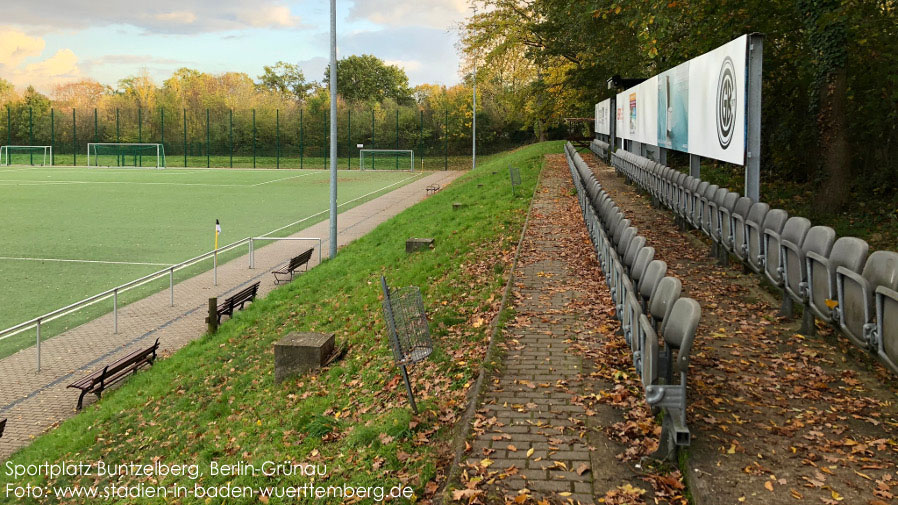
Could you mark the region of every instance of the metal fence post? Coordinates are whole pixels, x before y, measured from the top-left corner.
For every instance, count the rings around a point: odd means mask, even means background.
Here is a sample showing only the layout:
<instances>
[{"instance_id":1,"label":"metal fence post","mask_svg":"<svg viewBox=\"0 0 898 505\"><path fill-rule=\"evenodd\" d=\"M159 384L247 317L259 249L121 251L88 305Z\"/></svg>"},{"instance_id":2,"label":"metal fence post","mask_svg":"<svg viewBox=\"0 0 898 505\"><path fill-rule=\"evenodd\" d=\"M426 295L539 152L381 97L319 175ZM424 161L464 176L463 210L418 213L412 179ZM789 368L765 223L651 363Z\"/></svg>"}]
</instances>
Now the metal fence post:
<instances>
[{"instance_id":1,"label":"metal fence post","mask_svg":"<svg viewBox=\"0 0 898 505\"><path fill-rule=\"evenodd\" d=\"M448 108L445 111L445 130L444 134L445 140L444 168L444 170L448 170L448 164L449 142L449 113Z\"/></svg>"},{"instance_id":2,"label":"metal fence post","mask_svg":"<svg viewBox=\"0 0 898 505\"><path fill-rule=\"evenodd\" d=\"M174 307L174 290L173 275L174 267L171 267L169 272L170 288L170 306Z\"/></svg>"},{"instance_id":3,"label":"metal fence post","mask_svg":"<svg viewBox=\"0 0 898 505\"><path fill-rule=\"evenodd\" d=\"M233 168L233 156L234 152L233 135L233 109L229 109L229 144L230 168Z\"/></svg>"},{"instance_id":4,"label":"metal fence post","mask_svg":"<svg viewBox=\"0 0 898 505\"><path fill-rule=\"evenodd\" d=\"M51 129L51 145L50 162L50 166L54 166L54 155L53 153L55 145L55 112L53 108L50 109Z\"/></svg>"},{"instance_id":5,"label":"metal fence post","mask_svg":"<svg viewBox=\"0 0 898 505\"><path fill-rule=\"evenodd\" d=\"M41 320L38 318L36 326L36 341L37 363L37 371L39 372L41 369Z\"/></svg>"},{"instance_id":6,"label":"metal fence post","mask_svg":"<svg viewBox=\"0 0 898 505\"><path fill-rule=\"evenodd\" d=\"M29 145L35 145L34 139L33 128L33 107L29 107ZM30 162L32 166L34 164L33 157L33 152L31 152L30 157Z\"/></svg>"},{"instance_id":7,"label":"metal fence post","mask_svg":"<svg viewBox=\"0 0 898 505\"><path fill-rule=\"evenodd\" d=\"M116 288L113 292L113 297L114 305L113 309L114 319L114 334L118 334L118 315L117 311L118 307L118 289Z\"/></svg>"},{"instance_id":8,"label":"metal fence post","mask_svg":"<svg viewBox=\"0 0 898 505\"><path fill-rule=\"evenodd\" d=\"M252 108L252 129L253 133L252 142L253 167L256 168L256 137L257 133L256 128L256 110Z\"/></svg>"},{"instance_id":9,"label":"metal fence post","mask_svg":"<svg viewBox=\"0 0 898 505\"><path fill-rule=\"evenodd\" d=\"M324 164L323 168L326 170L328 167L328 115L326 109L323 112L323 134L324 132L323 140L322 149Z\"/></svg>"},{"instance_id":10,"label":"metal fence post","mask_svg":"<svg viewBox=\"0 0 898 505\"><path fill-rule=\"evenodd\" d=\"M302 107L300 110L300 147L299 145L300 151L300 169L303 169L304 165L304 110Z\"/></svg>"},{"instance_id":11,"label":"metal fence post","mask_svg":"<svg viewBox=\"0 0 898 505\"><path fill-rule=\"evenodd\" d=\"M207 168L211 168L210 151L210 110L208 107L206 110L206 150L207 164Z\"/></svg>"},{"instance_id":12,"label":"metal fence post","mask_svg":"<svg viewBox=\"0 0 898 505\"><path fill-rule=\"evenodd\" d=\"M254 268L254 242L252 237L250 237L249 242L249 268L252 269Z\"/></svg>"},{"instance_id":13,"label":"metal fence post","mask_svg":"<svg viewBox=\"0 0 898 505\"><path fill-rule=\"evenodd\" d=\"M276 109L276 168L279 169L280 167L280 147L279 124L279 109Z\"/></svg>"},{"instance_id":14,"label":"metal fence post","mask_svg":"<svg viewBox=\"0 0 898 505\"><path fill-rule=\"evenodd\" d=\"M183 156L184 162L183 166L186 168L188 164L187 158L188 156L187 133L187 123L186 108L182 109L183 113L183 148L184 152Z\"/></svg>"},{"instance_id":15,"label":"metal fence post","mask_svg":"<svg viewBox=\"0 0 898 505\"><path fill-rule=\"evenodd\" d=\"M352 156L351 154L352 146L351 117L351 109L348 109L348 124L347 147L347 169L351 171L351 164Z\"/></svg>"}]
</instances>

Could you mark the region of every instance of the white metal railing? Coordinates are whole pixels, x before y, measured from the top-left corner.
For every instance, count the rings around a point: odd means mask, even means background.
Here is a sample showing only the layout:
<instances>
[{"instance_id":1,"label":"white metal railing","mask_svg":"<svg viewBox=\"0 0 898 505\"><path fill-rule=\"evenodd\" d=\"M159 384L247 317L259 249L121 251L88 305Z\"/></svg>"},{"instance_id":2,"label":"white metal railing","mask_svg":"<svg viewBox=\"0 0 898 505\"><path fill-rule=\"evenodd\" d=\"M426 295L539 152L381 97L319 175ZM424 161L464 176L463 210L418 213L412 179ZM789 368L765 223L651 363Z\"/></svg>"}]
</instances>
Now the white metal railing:
<instances>
[{"instance_id":1,"label":"white metal railing","mask_svg":"<svg viewBox=\"0 0 898 505\"><path fill-rule=\"evenodd\" d=\"M36 329L36 349L37 371L41 370L41 331L42 325L50 322L105 300L113 298L113 333L118 333L118 298L120 294L164 277L168 275L169 280L170 306L174 306L174 272L178 271L208 259L213 258L213 283L217 286L217 254L231 250L245 244L249 244L249 269L255 268L255 241L264 240L313 240L318 242L318 259L321 263L321 247L322 239L315 237L276 237L263 236L259 237L247 237L174 265L168 267L55 310L7 328L0 331L0 341L22 333L32 328Z\"/></svg>"}]
</instances>

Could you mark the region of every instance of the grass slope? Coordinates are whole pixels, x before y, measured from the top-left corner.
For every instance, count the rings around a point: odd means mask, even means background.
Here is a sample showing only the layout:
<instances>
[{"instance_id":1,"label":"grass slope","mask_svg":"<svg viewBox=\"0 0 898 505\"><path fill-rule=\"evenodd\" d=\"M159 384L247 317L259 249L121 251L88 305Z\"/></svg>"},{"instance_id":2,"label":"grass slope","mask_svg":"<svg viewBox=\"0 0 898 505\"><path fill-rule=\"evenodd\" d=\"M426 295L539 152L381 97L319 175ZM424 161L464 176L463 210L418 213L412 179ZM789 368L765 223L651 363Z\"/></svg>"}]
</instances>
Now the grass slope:
<instances>
[{"instance_id":1,"label":"grass slope","mask_svg":"<svg viewBox=\"0 0 898 505\"><path fill-rule=\"evenodd\" d=\"M114 481L107 477L12 478L0 471L0 494L10 485L105 487L115 481L118 485L249 486L302 486L312 480L302 476L211 476L210 462L227 464L289 461L327 466L327 475L315 483L336 486L411 486L416 497L431 497L444 482L454 426L465 408L465 394L474 381L486 349L490 318L498 311L503 286L544 154L561 150L560 142L537 144L494 159L427 200L407 210L344 249L335 260L328 261L249 307L211 336L206 336L130 380L121 388L12 457L7 464L35 464L64 461L199 464L203 474L196 482L184 477L149 478L124 476ZM382 317L379 275L385 274L392 286L419 285L423 290L437 349L428 361L410 368L421 414L412 415L388 345ZM351 345L346 358L322 371L273 384L272 343L293 330L335 332L338 342ZM404 253L404 240L409 237L435 237L436 249L411 255ZM123 503L236 503L231 500L191 498L119 501ZM507 166L520 166L524 183L516 198L511 197ZM20 499L15 503L97 503L89 498L68 498L39 500ZM300 503L325 503L343 500L306 497ZM463 202L468 206L453 211L452 202ZM271 498L270 503L298 502Z\"/></svg>"}]
</instances>

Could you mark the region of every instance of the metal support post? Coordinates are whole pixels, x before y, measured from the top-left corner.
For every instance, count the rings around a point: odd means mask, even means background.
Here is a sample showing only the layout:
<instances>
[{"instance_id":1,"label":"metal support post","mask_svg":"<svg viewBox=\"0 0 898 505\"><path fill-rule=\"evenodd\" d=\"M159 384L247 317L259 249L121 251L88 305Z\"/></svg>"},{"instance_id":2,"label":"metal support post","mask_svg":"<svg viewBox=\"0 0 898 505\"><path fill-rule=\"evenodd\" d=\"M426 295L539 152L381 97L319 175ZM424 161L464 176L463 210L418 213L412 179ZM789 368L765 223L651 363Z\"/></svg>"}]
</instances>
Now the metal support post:
<instances>
[{"instance_id":1,"label":"metal support post","mask_svg":"<svg viewBox=\"0 0 898 505\"><path fill-rule=\"evenodd\" d=\"M748 86L746 94L747 100L746 110L747 114L747 126L745 172L745 195L755 202L760 201L760 180L761 138L762 75L763 49L763 35L755 33L748 36Z\"/></svg>"},{"instance_id":2,"label":"metal support post","mask_svg":"<svg viewBox=\"0 0 898 505\"><path fill-rule=\"evenodd\" d=\"M699 155L691 154L689 156L689 160L690 176L696 178L700 178L700 168L701 158Z\"/></svg>"},{"instance_id":3,"label":"metal support post","mask_svg":"<svg viewBox=\"0 0 898 505\"><path fill-rule=\"evenodd\" d=\"M113 309L114 319L114 334L118 333L118 289L116 288L113 292L113 299L114 305Z\"/></svg>"}]
</instances>

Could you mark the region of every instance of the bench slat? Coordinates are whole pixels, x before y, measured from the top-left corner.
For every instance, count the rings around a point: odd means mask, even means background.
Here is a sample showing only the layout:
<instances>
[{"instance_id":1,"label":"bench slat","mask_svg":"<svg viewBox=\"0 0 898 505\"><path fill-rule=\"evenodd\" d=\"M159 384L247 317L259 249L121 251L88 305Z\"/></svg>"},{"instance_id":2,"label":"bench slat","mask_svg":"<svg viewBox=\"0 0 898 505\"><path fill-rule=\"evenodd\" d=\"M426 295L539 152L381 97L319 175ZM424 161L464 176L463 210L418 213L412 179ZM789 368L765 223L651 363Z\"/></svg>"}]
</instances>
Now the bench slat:
<instances>
[{"instance_id":1,"label":"bench slat","mask_svg":"<svg viewBox=\"0 0 898 505\"><path fill-rule=\"evenodd\" d=\"M153 345L148 348L136 351L106 366L102 370L93 373L67 386L82 391L77 407L79 411L82 407L83 399L86 393L92 392L99 397L107 387L120 381L144 367L152 365L155 361L159 344L158 338Z\"/></svg>"}]
</instances>

